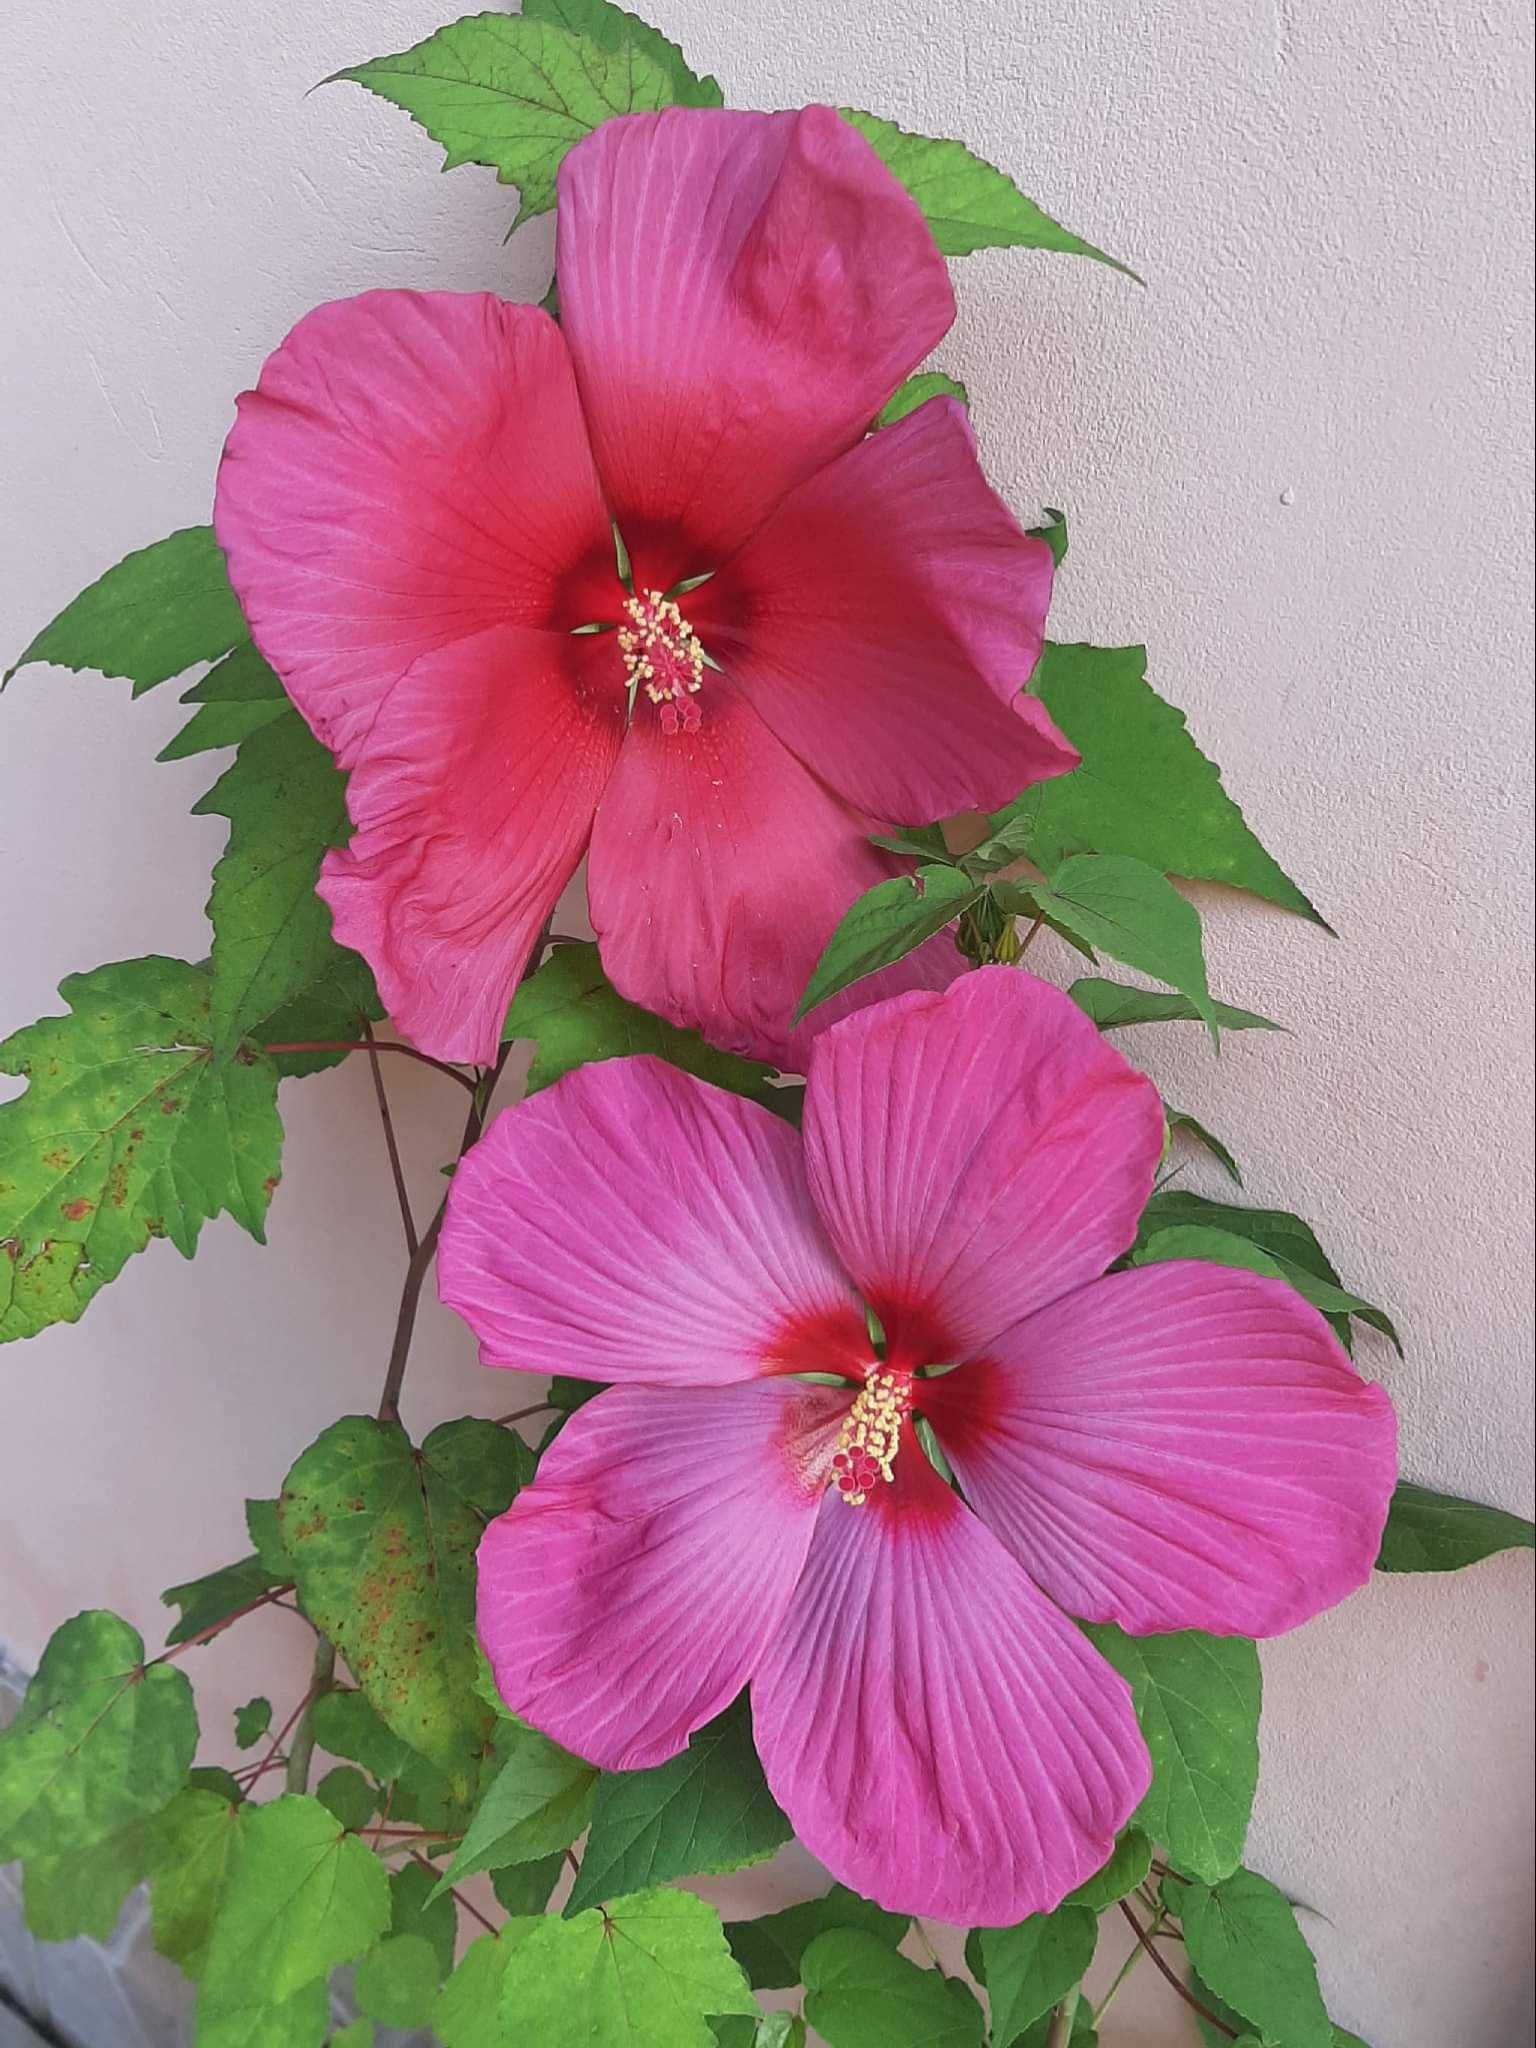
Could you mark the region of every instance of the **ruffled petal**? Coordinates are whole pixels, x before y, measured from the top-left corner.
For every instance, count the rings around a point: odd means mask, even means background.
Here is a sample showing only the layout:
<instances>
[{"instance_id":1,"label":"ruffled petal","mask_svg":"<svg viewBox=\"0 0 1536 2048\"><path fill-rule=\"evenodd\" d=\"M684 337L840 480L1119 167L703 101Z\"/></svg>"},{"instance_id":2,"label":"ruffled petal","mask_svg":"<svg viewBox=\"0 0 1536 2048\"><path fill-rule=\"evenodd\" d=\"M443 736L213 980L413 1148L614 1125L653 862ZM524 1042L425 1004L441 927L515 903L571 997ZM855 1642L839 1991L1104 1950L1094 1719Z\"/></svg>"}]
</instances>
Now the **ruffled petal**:
<instances>
[{"instance_id":1,"label":"ruffled petal","mask_svg":"<svg viewBox=\"0 0 1536 2048\"><path fill-rule=\"evenodd\" d=\"M458 1167L451 1187L438 1258L440 1296L476 1331L483 1364L596 1379L710 1386L783 1371L843 1370L846 1361L870 1358L863 1321L805 1190L799 1137L787 1123L757 1104L719 1090L648 1056L585 1066L502 1114Z\"/></svg>"},{"instance_id":2,"label":"ruffled petal","mask_svg":"<svg viewBox=\"0 0 1536 2048\"><path fill-rule=\"evenodd\" d=\"M775 733L851 803L875 815L924 823L968 809L998 808L1034 782L1071 771L1080 760L1036 698L1021 695L1041 651L1054 567L1049 548L1026 534L984 480L964 411L954 400L936 400L862 442L794 490L728 565L690 600L691 618L713 657L731 674Z\"/></svg>"},{"instance_id":3,"label":"ruffled petal","mask_svg":"<svg viewBox=\"0 0 1536 2048\"><path fill-rule=\"evenodd\" d=\"M322 306L301 320L264 366L256 389L243 395L219 470L213 523L253 637L316 733L348 768L391 691L418 658L502 623L565 629L615 615L622 596L614 571L612 542L564 340L547 314L490 296L378 291Z\"/></svg>"},{"instance_id":4,"label":"ruffled petal","mask_svg":"<svg viewBox=\"0 0 1536 2048\"><path fill-rule=\"evenodd\" d=\"M698 731L666 734L643 702L597 812L588 876L590 914L609 976L625 996L720 1045L791 1069L803 1066L809 1041L830 1019L817 1012L798 1030L790 1022L816 962L842 915L860 894L903 866L868 842L869 825L826 789L771 732L726 677L705 672ZM946 937L860 987L854 1001L941 984L964 964Z\"/></svg>"},{"instance_id":5,"label":"ruffled petal","mask_svg":"<svg viewBox=\"0 0 1536 2048\"><path fill-rule=\"evenodd\" d=\"M860 1508L826 1495L800 1583L751 1683L755 1738L770 1786L803 1843L842 1881L886 1908L962 1925L1006 1925L1051 1908L1099 1866L1147 1788L1151 1770L1126 1686L934 1473L908 1428L892 1485L879 1485Z\"/></svg>"},{"instance_id":6,"label":"ruffled petal","mask_svg":"<svg viewBox=\"0 0 1536 2048\"><path fill-rule=\"evenodd\" d=\"M777 114L676 109L607 122L566 157L559 175L558 256L562 325L571 345L599 466L641 582L661 588L719 566L786 491L860 437L895 386L934 347L954 318L948 272L917 206L858 134L827 107Z\"/></svg>"},{"instance_id":7,"label":"ruffled petal","mask_svg":"<svg viewBox=\"0 0 1536 2048\"><path fill-rule=\"evenodd\" d=\"M1367 1581L1373 1567L1396 1475L1394 1414L1385 1391L1360 1379L1321 1315L1279 1280L1194 1262L1172 1262L1108 1276L1034 1314L998 1342L991 1357L924 1386L923 1402L972 1504L1041 1587L1072 1614L1144 1634L1196 1629L1219 1635L1270 1636L1304 1623Z\"/></svg>"},{"instance_id":8,"label":"ruffled petal","mask_svg":"<svg viewBox=\"0 0 1536 2048\"><path fill-rule=\"evenodd\" d=\"M680 1752L692 1732L728 1706L751 1675L791 1596L814 1528L830 1445L848 1400L831 1390L780 1380L718 1390L621 1388L602 1394L572 1417L544 1457L536 1480L486 1532L478 1556L478 1633L502 1695L512 1711L590 1762L610 1771L649 1768Z\"/></svg>"},{"instance_id":9,"label":"ruffled petal","mask_svg":"<svg viewBox=\"0 0 1536 2048\"><path fill-rule=\"evenodd\" d=\"M894 1351L912 1365L972 1358L1019 1318L1102 1273L1131 1244L1160 1159L1165 1124L1158 1096L1064 994L1013 967L995 967L968 974L943 995L912 994L852 1016L822 1035L812 1050L804 1125L807 1170L814 1197L844 1265L883 1322Z\"/></svg>"},{"instance_id":10,"label":"ruffled petal","mask_svg":"<svg viewBox=\"0 0 1536 2048\"><path fill-rule=\"evenodd\" d=\"M436 1057L489 1064L496 1056L511 995L541 927L584 852L597 800L616 760L623 734L624 698L616 656L610 640L501 626L423 656L391 692L359 746L346 795L356 831L347 848L327 855L318 889L333 911L335 936L369 960L390 1015L407 1038Z\"/></svg>"}]
</instances>

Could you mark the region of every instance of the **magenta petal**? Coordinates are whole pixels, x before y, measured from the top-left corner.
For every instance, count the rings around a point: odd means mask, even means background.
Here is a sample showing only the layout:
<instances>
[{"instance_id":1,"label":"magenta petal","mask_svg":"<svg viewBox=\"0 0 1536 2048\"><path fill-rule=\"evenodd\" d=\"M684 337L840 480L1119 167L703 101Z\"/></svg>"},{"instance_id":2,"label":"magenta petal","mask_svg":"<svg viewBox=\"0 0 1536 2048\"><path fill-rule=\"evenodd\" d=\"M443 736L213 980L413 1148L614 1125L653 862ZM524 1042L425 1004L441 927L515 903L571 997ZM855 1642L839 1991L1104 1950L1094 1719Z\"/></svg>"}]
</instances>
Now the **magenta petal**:
<instances>
[{"instance_id":1,"label":"magenta petal","mask_svg":"<svg viewBox=\"0 0 1536 2048\"><path fill-rule=\"evenodd\" d=\"M658 1060L644 1056L586 1066L502 1114L456 1169L438 1259L440 1295L477 1333L483 1363L541 1373L672 1384L722 1384L777 1370L839 1369L853 1346L867 1359L862 1321L805 1188L799 1138L788 1124L760 1106L703 1083Z\"/></svg>"},{"instance_id":2,"label":"magenta petal","mask_svg":"<svg viewBox=\"0 0 1536 2048\"><path fill-rule=\"evenodd\" d=\"M1048 547L1027 535L983 478L963 409L943 399L870 436L792 492L732 561L692 601L691 614L709 651L744 689L775 733L851 803L874 815L916 823L1005 804L1030 784L1074 769L1080 760L1037 699L1021 696L1040 654L1054 569Z\"/></svg>"},{"instance_id":3,"label":"magenta petal","mask_svg":"<svg viewBox=\"0 0 1536 2048\"><path fill-rule=\"evenodd\" d=\"M332 910L336 937L370 961L388 1011L405 1036L436 1057L490 1064L497 1054L510 997L541 927L584 852L596 803L617 756L624 726L616 655L608 640L503 626L422 657L393 690L360 744L346 794L356 830L347 848L327 855L319 888Z\"/></svg>"},{"instance_id":4,"label":"magenta petal","mask_svg":"<svg viewBox=\"0 0 1536 2048\"><path fill-rule=\"evenodd\" d=\"M676 109L607 122L566 156L559 175L558 268L562 326L570 342L599 467L641 583L660 587L718 566L788 489L860 437L893 389L949 328L955 308L947 271L918 208L861 137L827 107L777 114Z\"/></svg>"},{"instance_id":5,"label":"magenta petal","mask_svg":"<svg viewBox=\"0 0 1536 2048\"><path fill-rule=\"evenodd\" d=\"M618 767L603 795L593 833L588 885L591 918L609 976L625 996L726 1048L799 1070L811 1036L830 1020L814 1013L807 1029L791 1030L791 1018L817 960L841 917L859 895L899 871L902 864L869 844L870 826L822 785L774 735L728 678L707 671L699 697L700 729L665 734L644 704L626 739ZM946 938L857 992L857 1001L911 987L928 987L963 964Z\"/></svg>"},{"instance_id":6,"label":"magenta petal","mask_svg":"<svg viewBox=\"0 0 1536 2048\"><path fill-rule=\"evenodd\" d=\"M825 1482L825 1457L848 1398L828 1389L779 1380L717 1390L622 1388L603 1394L574 1415L542 1460L537 1479L486 1532L478 1557L478 1632L504 1701L520 1716L603 1770L641 1769L665 1761L741 1691L777 1626L799 1576Z\"/></svg>"},{"instance_id":7,"label":"magenta petal","mask_svg":"<svg viewBox=\"0 0 1536 2048\"><path fill-rule=\"evenodd\" d=\"M1161 1154L1164 1126L1159 1097L1064 994L1015 968L995 966L965 976L942 995L911 994L854 1015L822 1035L813 1048L804 1125L807 1173L816 1202L843 1263L882 1319L894 1347L916 1365L973 1357L1016 1320L1099 1274L1131 1244Z\"/></svg>"},{"instance_id":8,"label":"magenta petal","mask_svg":"<svg viewBox=\"0 0 1536 2048\"><path fill-rule=\"evenodd\" d=\"M1006 1925L1051 1908L1099 1866L1147 1788L1151 1770L1125 1685L932 1471L909 1430L893 1486L878 1486L862 1508L825 1496L800 1584L751 1684L755 1739L771 1787L804 1844L842 1881L888 1909L963 1925Z\"/></svg>"},{"instance_id":9,"label":"magenta petal","mask_svg":"<svg viewBox=\"0 0 1536 2048\"><path fill-rule=\"evenodd\" d=\"M213 524L257 644L318 736L349 766L390 691L419 657L500 624L569 628L613 612L612 542L564 342L547 314L489 296L380 291L319 307L300 322L265 364L255 391L243 394L219 471Z\"/></svg>"},{"instance_id":10,"label":"magenta petal","mask_svg":"<svg viewBox=\"0 0 1536 2048\"><path fill-rule=\"evenodd\" d=\"M1385 1391L1360 1379L1321 1315L1279 1280L1194 1262L1172 1262L1110 1276L1050 1305L998 1340L991 1358L930 1383L923 1402L973 1506L1048 1594L1073 1614L1145 1634L1190 1629L1263 1638L1293 1627L1341 1600L1370 1577L1396 1476L1394 1414Z\"/></svg>"}]
</instances>

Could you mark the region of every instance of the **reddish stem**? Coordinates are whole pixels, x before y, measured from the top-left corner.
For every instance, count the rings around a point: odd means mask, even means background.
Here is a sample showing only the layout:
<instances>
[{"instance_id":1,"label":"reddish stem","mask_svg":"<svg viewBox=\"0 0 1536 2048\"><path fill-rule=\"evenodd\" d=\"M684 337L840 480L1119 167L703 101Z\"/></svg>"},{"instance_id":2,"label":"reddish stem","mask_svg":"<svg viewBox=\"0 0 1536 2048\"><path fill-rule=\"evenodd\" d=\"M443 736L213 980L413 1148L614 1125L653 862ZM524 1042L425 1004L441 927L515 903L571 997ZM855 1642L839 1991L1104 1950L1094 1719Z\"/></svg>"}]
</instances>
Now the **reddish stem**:
<instances>
[{"instance_id":1,"label":"reddish stem","mask_svg":"<svg viewBox=\"0 0 1536 2048\"><path fill-rule=\"evenodd\" d=\"M558 1412L550 1402L541 1402L494 1419L498 1426L508 1427L541 1414Z\"/></svg>"},{"instance_id":2,"label":"reddish stem","mask_svg":"<svg viewBox=\"0 0 1536 2048\"><path fill-rule=\"evenodd\" d=\"M379 1053L370 1022L363 1018L362 1026L390 1169L402 1222L408 1257L415 1257L419 1243L383 1076Z\"/></svg>"},{"instance_id":3,"label":"reddish stem","mask_svg":"<svg viewBox=\"0 0 1536 2048\"><path fill-rule=\"evenodd\" d=\"M1239 2035L1188 1989L1157 1949L1126 1901L1122 1899L1119 1903L1121 1912L1129 1923L1139 1944L1165 1979L1183 2001L1228 2040L1236 2040Z\"/></svg>"},{"instance_id":4,"label":"reddish stem","mask_svg":"<svg viewBox=\"0 0 1536 2048\"><path fill-rule=\"evenodd\" d=\"M476 1084L473 1078L451 1064L437 1059L401 1042L371 1039L367 1040L333 1040L286 1042L269 1044L261 1048L270 1055L285 1055L344 1053L369 1050L370 1042L374 1051L397 1053L415 1060L451 1078L473 1093Z\"/></svg>"},{"instance_id":5,"label":"reddish stem","mask_svg":"<svg viewBox=\"0 0 1536 2048\"><path fill-rule=\"evenodd\" d=\"M282 1595L293 1591L295 1587L290 1583L269 1590L205 1628L147 1661L146 1667L175 1659L191 1649L209 1641L245 1616L265 1606L279 1603Z\"/></svg>"},{"instance_id":6,"label":"reddish stem","mask_svg":"<svg viewBox=\"0 0 1536 2048\"><path fill-rule=\"evenodd\" d=\"M494 1934L497 1930L496 1925L473 1904L463 1892L451 1886L448 1894L462 1910L481 1925L486 1931ZM412 1851L412 1860L437 1875L436 1867L423 1855Z\"/></svg>"}]
</instances>

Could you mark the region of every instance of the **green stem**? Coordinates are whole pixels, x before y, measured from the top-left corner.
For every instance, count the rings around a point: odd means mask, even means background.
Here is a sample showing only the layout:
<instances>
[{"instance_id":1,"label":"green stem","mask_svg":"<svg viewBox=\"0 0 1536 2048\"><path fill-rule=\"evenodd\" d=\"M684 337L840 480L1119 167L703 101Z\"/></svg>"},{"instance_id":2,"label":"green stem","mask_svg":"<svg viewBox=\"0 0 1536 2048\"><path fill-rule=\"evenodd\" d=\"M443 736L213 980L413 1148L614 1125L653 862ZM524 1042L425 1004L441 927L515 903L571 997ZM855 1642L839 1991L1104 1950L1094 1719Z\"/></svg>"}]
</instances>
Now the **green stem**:
<instances>
[{"instance_id":1,"label":"green stem","mask_svg":"<svg viewBox=\"0 0 1536 2048\"><path fill-rule=\"evenodd\" d=\"M1096 2028L1118 1994L1122 1986L1141 1960L1144 1951L1139 1942L1131 1948L1125 1961L1108 1988L1103 1999L1093 2011L1093 2023ZM1147 1931L1148 1939L1156 1938L1167 1916L1167 1909L1160 1905Z\"/></svg>"},{"instance_id":2,"label":"green stem","mask_svg":"<svg viewBox=\"0 0 1536 2048\"><path fill-rule=\"evenodd\" d=\"M331 1689L335 1675L336 1653L332 1644L321 1636L317 1642L312 1668L311 1683L305 1704L293 1733L285 1768L285 1790L290 1793L302 1793L307 1790L310 1766L315 1745L313 1710L318 1699Z\"/></svg>"},{"instance_id":3,"label":"green stem","mask_svg":"<svg viewBox=\"0 0 1536 2048\"><path fill-rule=\"evenodd\" d=\"M1054 2008L1046 2038L1045 2048L1068 2048L1076 2014L1082 1994L1082 1988L1080 1984L1070 1991Z\"/></svg>"}]
</instances>

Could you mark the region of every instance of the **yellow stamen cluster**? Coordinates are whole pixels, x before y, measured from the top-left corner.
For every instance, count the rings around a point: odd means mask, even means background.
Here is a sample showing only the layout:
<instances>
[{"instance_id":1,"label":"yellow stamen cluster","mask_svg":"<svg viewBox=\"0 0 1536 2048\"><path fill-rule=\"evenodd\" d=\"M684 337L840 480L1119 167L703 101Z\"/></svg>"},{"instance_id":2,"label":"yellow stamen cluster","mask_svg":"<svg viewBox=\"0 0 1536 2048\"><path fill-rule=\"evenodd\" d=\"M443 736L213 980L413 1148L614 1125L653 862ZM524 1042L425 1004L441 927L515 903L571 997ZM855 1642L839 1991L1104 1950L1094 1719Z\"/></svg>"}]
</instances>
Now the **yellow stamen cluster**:
<instances>
[{"instance_id":1,"label":"yellow stamen cluster","mask_svg":"<svg viewBox=\"0 0 1536 2048\"><path fill-rule=\"evenodd\" d=\"M832 1485L848 1506L862 1506L876 1480L892 1483L902 1424L911 1408L910 1384L906 1375L877 1369L871 1373L843 1422L832 1459Z\"/></svg>"},{"instance_id":2,"label":"yellow stamen cluster","mask_svg":"<svg viewBox=\"0 0 1536 2048\"><path fill-rule=\"evenodd\" d=\"M643 686L652 703L660 705L700 689L704 663L703 648L684 618L676 602L654 589L629 597L623 609L633 624L618 631L618 642L633 686Z\"/></svg>"}]
</instances>

